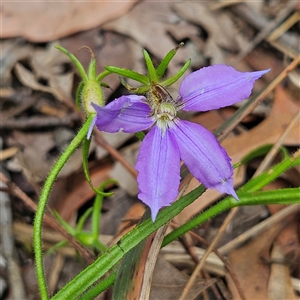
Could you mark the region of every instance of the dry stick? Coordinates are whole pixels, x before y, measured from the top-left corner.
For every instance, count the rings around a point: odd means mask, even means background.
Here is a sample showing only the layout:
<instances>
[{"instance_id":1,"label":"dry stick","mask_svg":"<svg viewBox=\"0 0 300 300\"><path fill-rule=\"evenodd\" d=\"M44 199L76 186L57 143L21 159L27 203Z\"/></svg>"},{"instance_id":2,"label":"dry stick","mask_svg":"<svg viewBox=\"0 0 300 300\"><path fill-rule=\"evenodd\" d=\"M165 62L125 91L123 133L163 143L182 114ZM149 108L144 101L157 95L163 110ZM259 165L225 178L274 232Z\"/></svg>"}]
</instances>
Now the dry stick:
<instances>
[{"instance_id":1,"label":"dry stick","mask_svg":"<svg viewBox=\"0 0 300 300\"><path fill-rule=\"evenodd\" d=\"M265 30L263 29L267 27L270 22L267 18L262 15L255 12L250 6L245 3L241 3L243 4L238 4L231 7L230 10L248 23L255 28L260 31ZM278 42L276 44L276 49L279 44L281 48L285 46L284 45L291 49L298 49L299 45L299 40L296 36L289 33L290 32L285 32L283 35L278 38ZM297 1L294 1L295 4L297 4ZM273 42L271 42L271 45L273 45ZM294 8L297 10L297 7ZM290 3L292 2L291 0Z\"/></svg>"},{"instance_id":2,"label":"dry stick","mask_svg":"<svg viewBox=\"0 0 300 300\"><path fill-rule=\"evenodd\" d=\"M48 286L50 293L52 293L54 292L57 285L58 279L59 281L59 276L61 272L64 265L65 260L65 256L61 253L57 253L56 257L54 259L53 264L52 262L51 272L49 276L49 281Z\"/></svg>"},{"instance_id":3,"label":"dry stick","mask_svg":"<svg viewBox=\"0 0 300 300\"><path fill-rule=\"evenodd\" d=\"M76 241L76 239L69 235L65 230L51 214L50 216L48 212L44 216L44 221L50 226L54 229L61 233L74 247L81 255L81 256L85 258L88 263L92 263L93 259L88 251ZM0 181L1 181L5 184L6 184L12 194L22 200L26 206L30 208L33 212L36 212L37 207L36 203L25 194L16 184L12 182L1 172L0 173Z\"/></svg>"},{"instance_id":4,"label":"dry stick","mask_svg":"<svg viewBox=\"0 0 300 300\"><path fill-rule=\"evenodd\" d=\"M219 241L226 229L228 225L237 212L237 207L232 209L226 218L224 222L220 228L217 234L203 255L199 263L194 270L193 273L189 279L180 297L179 296L179 300L185 300L188 292L191 288L195 281L197 276L204 264L211 251L215 248L216 245ZM242 300L246 299L241 290L239 290L240 294Z\"/></svg>"},{"instance_id":5,"label":"dry stick","mask_svg":"<svg viewBox=\"0 0 300 300\"><path fill-rule=\"evenodd\" d=\"M300 118L300 111L298 112L297 112L291 121L289 125L286 129L278 139L264 159L260 165L257 169L253 177L257 176L259 174L269 167L273 159L276 155L277 154L280 147L283 143L283 142L288 135L289 133L299 120Z\"/></svg>"},{"instance_id":6,"label":"dry stick","mask_svg":"<svg viewBox=\"0 0 300 300\"><path fill-rule=\"evenodd\" d=\"M279 26L267 37L267 41L270 42L272 42L276 40L290 28L297 22L299 22L300 15L300 11L296 11L294 14Z\"/></svg>"},{"instance_id":7,"label":"dry stick","mask_svg":"<svg viewBox=\"0 0 300 300\"><path fill-rule=\"evenodd\" d=\"M296 113L289 125L286 129L281 135L268 153L263 160L253 176L254 177L258 176L260 174L270 166L270 164L278 152L278 151L280 147L283 143L285 139L288 135L291 130L295 125L299 119L300 117L300 112ZM229 245L231 242L235 242L236 239L228 243ZM251 229L247 231L247 232L251 231ZM226 247L226 246L227 245L223 246Z\"/></svg>"},{"instance_id":8,"label":"dry stick","mask_svg":"<svg viewBox=\"0 0 300 300\"><path fill-rule=\"evenodd\" d=\"M242 52L235 59L232 65L236 65L248 54L261 42L284 20L294 9L295 7L295 2L292 0L286 5L286 7L280 11L273 21L270 21L268 25L262 30L255 37L246 49L242 50Z\"/></svg>"},{"instance_id":9,"label":"dry stick","mask_svg":"<svg viewBox=\"0 0 300 300\"><path fill-rule=\"evenodd\" d=\"M236 275L232 269L230 265L227 260L223 257L223 253L215 248L212 249L212 250L223 263L228 272L232 279L238 291L242 291L242 290ZM192 231L191 230L190 234L203 243L208 247L209 245L209 243L203 238L198 235ZM211 286L214 287L214 286L215 285Z\"/></svg>"},{"instance_id":10,"label":"dry stick","mask_svg":"<svg viewBox=\"0 0 300 300\"><path fill-rule=\"evenodd\" d=\"M180 239L184 247L195 263L197 264L199 263L199 259L197 254L195 253L194 248L194 247L189 245L187 239L183 237ZM199 241L203 243L207 246L209 245L207 241L192 231L189 232L190 235L195 237ZM218 300L221 300L222 298L214 283L210 286L210 287ZM205 271L203 270L204 277L207 278L211 278L209 274ZM178 225L173 222L172 221L171 226L174 228L178 228ZM214 252L216 252L216 249L213 249ZM223 262L225 266L225 261L223 261ZM222 260L223 260L223 258L219 258Z\"/></svg>"},{"instance_id":11,"label":"dry stick","mask_svg":"<svg viewBox=\"0 0 300 300\"><path fill-rule=\"evenodd\" d=\"M220 239L225 230L226 230L227 226L231 221L238 211L238 207L234 207L230 212L226 218L219 231L209 247L204 254L200 262L196 267L192 275L186 285L179 299L184 300L189 290L193 284L198 274L203 266L206 259L211 251ZM267 88L259 97L261 100L286 77L289 72L293 70L298 64L300 61L300 54L299 57L292 62L288 67L284 69L284 71L279 74ZM240 295L241 299L245 299L245 296L243 294L242 290L238 290L238 291ZM256 104L259 101L255 101ZM258 174L257 172L256 177ZM272 89L270 87L271 85ZM261 172L263 171L262 169Z\"/></svg>"},{"instance_id":12,"label":"dry stick","mask_svg":"<svg viewBox=\"0 0 300 300\"><path fill-rule=\"evenodd\" d=\"M13 284L13 288L10 289L11 298L16 299L26 299L26 295L24 283L22 277L21 266L20 268L18 258L17 251L15 245L15 238L13 234L12 226L13 221L11 205L11 199L8 194L1 191L0 194L0 226L1 230L0 243L1 243L0 248L1 253L6 260L7 266L9 284ZM0 185L2 188L5 184L0 181Z\"/></svg>"},{"instance_id":13,"label":"dry stick","mask_svg":"<svg viewBox=\"0 0 300 300\"><path fill-rule=\"evenodd\" d=\"M151 283L153 278L153 274L156 260L157 260L158 254L160 250L163 238L167 228L169 226L169 222L167 222L148 238L149 240L149 238L153 239L150 251L147 258L147 263L145 269L145 273L143 277L143 282L146 282L143 285L139 296L140 296L141 299L150 299L150 295ZM191 176L187 175L185 179L180 182L179 191L179 193L175 201L176 201L182 197L182 196L185 192L189 183L192 178Z\"/></svg>"},{"instance_id":14,"label":"dry stick","mask_svg":"<svg viewBox=\"0 0 300 300\"><path fill-rule=\"evenodd\" d=\"M226 255L232 250L237 248L243 244L272 227L276 224L280 222L283 222L289 215L293 214L297 214L300 210L300 205L296 203L294 204L288 205L288 206L278 212L267 219L261 222L245 232L233 240L224 245L218 249L218 252L222 254L222 255Z\"/></svg>"},{"instance_id":15,"label":"dry stick","mask_svg":"<svg viewBox=\"0 0 300 300\"><path fill-rule=\"evenodd\" d=\"M73 112L63 117L46 116L33 116L26 118L28 117L21 117L17 119L12 118L3 120L4 121L0 123L0 128L3 129L23 129L21 130L28 129L42 127L42 128L47 127L66 126L80 120L80 115L77 114L79 113L73 113Z\"/></svg>"},{"instance_id":16,"label":"dry stick","mask_svg":"<svg viewBox=\"0 0 300 300\"><path fill-rule=\"evenodd\" d=\"M221 142L228 134L228 133L234 129L236 123L239 123L246 115L250 114L253 109L262 101L266 98L271 91L286 78L289 73L295 69L300 62L300 55L298 55L278 76L271 82L261 94L257 97L256 101L255 101L245 109L244 113L236 120L235 124L229 124L225 130L218 136L218 140Z\"/></svg>"}]
</instances>

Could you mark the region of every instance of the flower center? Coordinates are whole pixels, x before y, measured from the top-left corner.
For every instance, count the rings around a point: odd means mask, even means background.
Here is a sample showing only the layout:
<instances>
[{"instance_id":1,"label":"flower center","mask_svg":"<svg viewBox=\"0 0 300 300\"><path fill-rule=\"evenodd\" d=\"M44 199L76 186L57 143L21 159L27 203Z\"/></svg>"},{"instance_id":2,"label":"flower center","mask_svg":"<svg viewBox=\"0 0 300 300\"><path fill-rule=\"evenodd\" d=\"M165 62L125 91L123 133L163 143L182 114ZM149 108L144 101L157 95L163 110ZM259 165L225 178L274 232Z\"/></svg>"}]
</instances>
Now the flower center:
<instances>
[{"instance_id":1,"label":"flower center","mask_svg":"<svg viewBox=\"0 0 300 300\"><path fill-rule=\"evenodd\" d=\"M155 119L157 123L157 126L161 128L163 132L165 132L167 128L168 128L173 125L173 122L176 117L177 112L176 109L173 104L169 103L161 103L160 105L153 114L153 116Z\"/></svg>"},{"instance_id":2,"label":"flower center","mask_svg":"<svg viewBox=\"0 0 300 300\"><path fill-rule=\"evenodd\" d=\"M157 84L153 84L147 98L149 105L152 110L152 116L155 120L160 128L164 131L171 126L173 122L176 117L178 109L176 103L172 97L165 88Z\"/></svg>"}]
</instances>

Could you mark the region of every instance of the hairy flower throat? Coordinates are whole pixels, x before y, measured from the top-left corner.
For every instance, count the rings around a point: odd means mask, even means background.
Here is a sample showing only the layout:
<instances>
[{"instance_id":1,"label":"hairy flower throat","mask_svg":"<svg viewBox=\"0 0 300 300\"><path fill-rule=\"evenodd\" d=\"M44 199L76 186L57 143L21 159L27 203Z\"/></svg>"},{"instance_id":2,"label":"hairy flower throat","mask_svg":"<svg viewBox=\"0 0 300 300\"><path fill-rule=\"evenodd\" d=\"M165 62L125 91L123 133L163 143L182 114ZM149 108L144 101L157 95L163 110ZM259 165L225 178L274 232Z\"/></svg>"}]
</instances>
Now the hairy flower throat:
<instances>
[{"instance_id":1,"label":"hairy flower throat","mask_svg":"<svg viewBox=\"0 0 300 300\"><path fill-rule=\"evenodd\" d=\"M152 115L153 119L157 122L157 125L161 128L163 132L172 125L173 121L176 117L178 110L176 106L176 103L172 97L165 88L156 84L152 86L152 87L148 95L147 99L152 111Z\"/></svg>"}]
</instances>

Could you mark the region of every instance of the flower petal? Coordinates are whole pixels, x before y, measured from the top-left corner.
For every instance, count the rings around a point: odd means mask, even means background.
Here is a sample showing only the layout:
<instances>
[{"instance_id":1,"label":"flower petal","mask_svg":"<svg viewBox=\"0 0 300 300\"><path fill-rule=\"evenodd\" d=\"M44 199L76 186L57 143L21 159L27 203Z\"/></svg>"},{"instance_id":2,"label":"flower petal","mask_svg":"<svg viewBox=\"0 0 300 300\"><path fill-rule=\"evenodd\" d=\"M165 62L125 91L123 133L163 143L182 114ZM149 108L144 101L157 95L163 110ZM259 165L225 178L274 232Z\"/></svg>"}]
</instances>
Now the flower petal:
<instances>
[{"instance_id":1,"label":"flower petal","mask_svg":"<svg viewBox=\"0 0 300 300\"><path fill-rule=\"evenodd\" d=\"M91 136L92 132L96 122L96 118L98 117L95 116L92 121L87 134L87 139L89 140Z\"/></svg>"},{"instance_id":2,"label":"flower petal","mask_svg":"<svg viewBox=\"0 0 300 300\"><path fill-rule=\"evenodd\" d=\"M131 95L129 96L122 96L114 100L104 107L92 104L96 111L97 115L95 123L99 130L112 133L122 131L127 133L131 133L141 131L149 128L154 122L150 116L151 110L148 104L144 103L145 99L144 97L135 95Z\"/></svg>"},{"instance_id":3,"label":"flower petal","mask_svg":"<svg viewBox=\"0 0 300 300\"><path fill-rule=\"evenodd\" d=\"M230 162L231 160L222 146L219 143L213 134L200 125L186 121L176 120L176 126L171 127L169 130L176 136L177 144L179 148L181 157L190 171L195 177L198 180L207 188L216 189L221 193L225 193L230 194L238 200L238 198L233 188L233 184L232 179L233 169Z\"/></svg>"},{"instance_id":4,"label":"flower petal","mask_svg":"<svg viewBox=\"0 0 300 300\"><path fill-rule=\"evenodd\" d=\"M178 194L178 189L180 181L180 158L178 146L173 136L167 130L163 135L161 128L154 126L143 140L137 160L136 168L139 173L137 179L140 192L138 196L140 200L141 200L150 207L153 221L154 221L160 208L170 205L175 199Z\"/></svg>"},{"instance_id":5,"label":"flower petal","mask_svg":"<svg viewBox=\"0 0 300 300\"><path fill-rule=\"evenodd\" d=\"M267 70L252 72L240 72L234 69L233 67L224 65L213 65L215 66L205 67L186 76L182 82L179 90L179 94L184 104L183 110L207 111L208 110L216 109L230 105L248 98L251 93L255 81L271 69Z\"/></svg>"}]
</instances>

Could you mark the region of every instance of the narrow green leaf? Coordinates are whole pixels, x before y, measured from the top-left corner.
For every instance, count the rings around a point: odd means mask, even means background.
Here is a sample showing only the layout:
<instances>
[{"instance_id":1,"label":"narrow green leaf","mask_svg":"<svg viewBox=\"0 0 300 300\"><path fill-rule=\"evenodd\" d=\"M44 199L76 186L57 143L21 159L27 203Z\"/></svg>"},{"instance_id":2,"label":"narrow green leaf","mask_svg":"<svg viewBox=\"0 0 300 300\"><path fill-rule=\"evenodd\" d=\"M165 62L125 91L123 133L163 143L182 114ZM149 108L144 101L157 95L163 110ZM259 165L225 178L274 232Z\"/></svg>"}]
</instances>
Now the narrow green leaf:
<instances>
[{"instance_id":1,"label":"narrow green leaf","mask_svg":"<svg viewBox=\"0 0 300 300\"><path fill-rule=\"evenodd\" d=\"M112 192L108 193L105 193L98 190L93 184L89 174L88 163L89 150L91 141L91 139L89 139L85 138L83 142L82 151L82 156L84 173L87 181L92 189L93 189L95 193L99 195L108 197L113 195L113 193Z\"/></svg>"},{"instance_id":2,"label":"narrow green leaf","mask_svg":"<svg viewBox=\"0 0 300 300\"><path fill-rule=\"evenodd\" d=\"M106 83L104 82L100 82L100 86L103 87L107 88L112 90L110 86Z\"/></svg>"},{"instance_id":3,"label":"narrow green leaf","mask_svg":"<svg viewBox=\"0 0 300 300\"><path fill-rule=\"evenodd\" d=\"M82 231L84 226L84 224L87 219L91 214L93 210L93 207L91 207L87 209L81 217L80 217L76 227L77 231Z\"/></svg>"},{"instance_id":4,"label":"narrow green leaf","mask_svg":"<svg viewBox=\"0 0 300 300\"><path fill-rule=\"evenodd\" d=\"M116 180L112 179L108 179L99 186L98 191L102 193L103 194L99 194L99 193L96 195L93 207L92 222L92 232L95 240L98 240L99 234L99 229L100 219L102 207L103 197L105 193L103 192L105 188L106 187L111 184L118 184L118 182Z\"/></svg>"},{"instance_id":5,"label":"narrow green leaf","mask_svg":"<svg viewBox=\"0 0 300 300\"><path fill-rule=\"evenodd\" d=\"M107 70L104 70L104 71L97 75L96 80L100 85L101 83L101 82L103 79L104 78L109 75L111 74L111 72Z\"/></svg>"},{"instance_id":6,"label":"narrow green leaf","mask_svg":"<svg viewBox=\"0 0 300 300\"><path fill-rule=\"evenodd\" d=\"M163 59L159 65L156 70L156 73L159 79L164 75L168 66L170 62L173 58L177 52L179 48L181 48L184 44L182 41L177 47L168 52L166 56Z\"/></svg>"},{"instance_id":7,"label":"narrow green leaf","mask_svg":"<svg viewBox=\"0 0 300 300\"><path fill-rule=\"evenodd\" d=\"M223 200L208 210L203 212L198 216L187 222L183 225L179 227L166 236L163 245L167 244L181 236L190 230L198 226L203 223L203 220L207 220L207 217L211 218L225 210L236 206L247 205L253 205L253 200L257 205L262 204L267 204L265 203L259 203L255 198L249 199L249 193L256 192L274 180L288 169L294 166L296 160L300 164L300 159L296 157L288 157L288 158L264 172L260 175L254 178L249 181L237 191L237 195L238 195L241 201L237 201L232 197L227 197ZM247 194L246 199L242 201L245 194ZM273 204L274 202L269 202L269 204ZM288 202L293 204L293 201Z\"/></svg>"},{"instance_id":8,"label":"narrow green leaf","mask_svg":"<svg viewBox=\"0 0 300 300\"><path fill-rule=\"evenodd\" d=\"M97 70L96 63L96 59L92 57L91 61L88 68L88 79L91 80L95 80L96 82L96 76L97 78L96 71L97 73L96 68Z\"/></svg>"},{"instance_id":9,"label":"narrow green leaf","mask_svg":"<svg viewBox=\"0 0 300 300\"><path fill-rule=\"evenodd\" d=\"M84 82L87 82L88 78L88 77L84 69L84 68L77 58L70 52L61 46L60 45L56 45L55 48L59 50L68 56L74 64L78 70Z\"/></svg>"},{"instance_id":10,"label":"narrow green leaf","mask_svg":"<svg viewBox=\"0 0 300 300\"><path fill-rule=\"evenodd\" d=\"M238 195L244 193L253 192L257 191L261 189L265 186L273 181L290 168L294 167L297 163L300 164L300 159L299 158L289 157L279 163L273 166L261 174L254 178L250 180L238 190Z\"/></svg>"},{"instance_id":11,"label":"narrow green leaf","mask_svg":"<svg viewBox=\"0 0 300 300\"><path fill-rule=\"evenodd\" d=\"M298 188L288 188L272 190L255 192L251 193L246 193L241 196L241 201L234 204L237 206L242 206L243 202L247 202L247 205L260 205L261 203L266 204L266 203L279 204L286 205L296 203L300 203L300 187L296 187Z\"/></svg>"},{"instance_id":12,"label":"narrow green leaf","mask_svg":"<svg viewBox=\"0 0 300 300\"><path fill-rule=\"evenodd\" d=\"M112 66L108 66L104 68L112 73L113 73L132 79L141 83L145 85L149 85L149 80L147 76L141 74L134 71L116 67Z\"/></svg>"},{"instance_id":13,"label":"narrow green leaf","mask_svg":"<svg viewBox=\"0 0 300 300\"><path fill-rule=\"evenodd\" d=\"M53 246L47 250L45 254L48 255L50 255L55 252L59 249L67 245L68 243L68 241L64 240L62 241L61 241L57 243Z\"/></svg>"},{"instance_id":14,"label":"narrow green leaf","mask_svg":"<svg viewBox=\"0 0 300 300\"><path fill-rule=\"evenodd\" d=\"M149 80L151 84L154 83L158 83L158 76L157 76L155 68L151 59L148 52L145 50L143 50L143 53L146 64L147 67Z\"/></svg>"},{"instance_id":15,"label":"narrow green leaf","mask_svg":"<svg viewBox=\"0 0 300 300\"><path fill-rule=\"evenodd\" d=\"M247 163L255 158L262 156L266 154L270 151L273 146L273 144L266 144L252 151L241 160L242 165ZM280 151L284 159L288 157L288 152L286 148L282 146L281 148L280 146Z\"/></svg>"},{"instance_id":16,"label":"narrow green leaf","mask_svg":"<svg viewBox=\"0 0 300 300\"><path fill-rule=\"evenodd\" d=\"M53 210L53 212L55 216L64 228L70 235L74 236L76 234L76 230L70 225L61 217L57 211Z\"/></svg>"},{"instance_id":17,"label":"narrow green leaf","mask_svg":"<svg viewBox=\"0 0 300 300\"><path fill-rule=\"evenodd\" d=\"M160 83L160 85L164 86L165 87L169 86L175 83L186 71L189 67L191 62L191 59L189 59L179 71L173 76Z\"/></svg>"},{"instance_id":18,"label":"narrow green leaf","mask_svg":"<svg viewBox=\"0 0 300 300\"><path fill-rule=\"evenodd\" d=\"M122 257L152 233L169 221L187 206L199 197L199 194L203 193L205 189L203 186L199 186L188 194L164 209L158 213L156 221L153 223L149 217L145 222L144 222L136 227L122 238L118 243L110 248L93 263L85 269L60 290L51 300L63 300L74 299L86 290L100 278L104 276L108 271L120 261Z\"/></svg>"},{"instance_id":19,"label":"narrow green leaf","mask_svg":"<svg viewBox=\"0 0 300 300\"><path fill-rule=\"evenodd\" d=\"M299 202L299 188L295 188L293 189L285 189L281 190L267 191L252 193L246 193L239 196L241 201L237 201L231 196L227 197L212 207L204 211L199 215L189 221L183 225L177 228L167 235L164 239L162 246L163 247L175 240L187 232L219 214L234 207L241 206L256 205L279 204L291 204ZM278 198L276 195L278 191Z\"/></svg>"},{"instance_id":20,"label":"narrow green leaf","mask_svg":"<svg viewBox=\"0 0 300 300\"><path fill-rule=\"evenodd\" d=\"M132 92L135 93L137 92L138 88L136 88L128 84L123 77L119 76L119 79L121 83L127 90Z\"/></svg>"},{"instance_id":21,"label":"narrow green leaf","mask_svg":"<svg viewBox=\"0 0 300 300\"><path fill-rule=\"evenodd\" d=\"M80 297L81 300L92 300L94 299L100 294L107 289L114 283L116 276L116 272L113 271L102 281L94 286L90 289L84 294L83 293Z\"/></svg>"}]
</instances>

